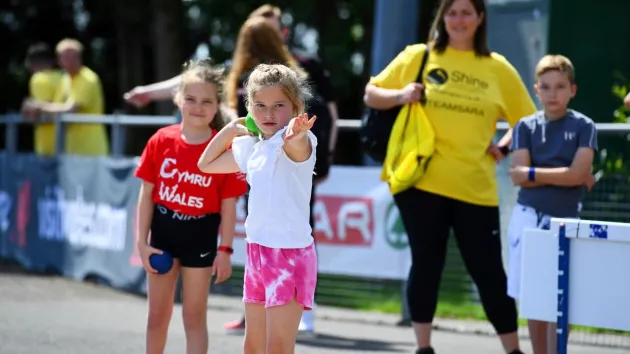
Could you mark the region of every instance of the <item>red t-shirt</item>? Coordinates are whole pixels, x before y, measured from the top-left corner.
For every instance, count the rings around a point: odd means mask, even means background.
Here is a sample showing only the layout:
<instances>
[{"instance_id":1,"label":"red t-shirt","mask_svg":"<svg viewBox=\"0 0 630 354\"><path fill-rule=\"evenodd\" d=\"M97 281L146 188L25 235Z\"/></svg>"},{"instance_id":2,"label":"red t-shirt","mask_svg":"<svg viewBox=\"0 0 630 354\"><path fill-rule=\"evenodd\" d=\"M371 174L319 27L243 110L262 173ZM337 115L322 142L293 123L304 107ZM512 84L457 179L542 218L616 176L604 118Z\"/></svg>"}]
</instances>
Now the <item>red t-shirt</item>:
<instances>
[{"instance_id":1,"label":"red t-shirt","mask_svg":"<svg viewBox=\"0 0 630 354\"><path fill-rule=\"evenodd\" d=\"M197 162L209 141L203 144L193 145L187 143L181 137L180 124L160 128L149 140L141 156L135 175L139 178L155 185L152 195L153 202L183 214L194 216L220 212L222 199L233 198L243 195L247 190L247 184L244 174L240 173L224 174L208 174L199 170ZM213 130L213 138L217 132Z\"/></svg>"}]
</instances>

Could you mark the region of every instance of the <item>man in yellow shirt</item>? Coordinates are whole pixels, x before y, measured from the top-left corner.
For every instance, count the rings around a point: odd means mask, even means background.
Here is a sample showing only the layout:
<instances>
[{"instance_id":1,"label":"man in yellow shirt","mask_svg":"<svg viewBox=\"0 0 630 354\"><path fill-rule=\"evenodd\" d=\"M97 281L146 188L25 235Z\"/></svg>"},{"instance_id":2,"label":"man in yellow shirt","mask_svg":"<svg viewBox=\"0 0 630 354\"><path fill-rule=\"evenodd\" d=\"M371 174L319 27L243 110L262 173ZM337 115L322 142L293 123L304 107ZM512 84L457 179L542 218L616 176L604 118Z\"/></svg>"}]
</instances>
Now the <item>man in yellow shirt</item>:
<instances>
[{"instance_id":1,"label":"man in yellow shirt","mask_svg":"<svg viewBox=\"0 0 630 354\"><path fill-rule=\"evenodd\" d=\"M47 44L43 43L36 43L28 48L25 63L25 65L32 74L29 83L29 99L44 102L52 102L54 98L56 88L59 84L62 74L60 70L54 67L55 59L53 52ZM53 123L40 123L35 126L34 138L35 152L39 155L53 155L55 150L54 141L55 135ZM25 106L22 111L23 117L29 119L33 118L37 110L30 110Z\"/></svg>"},{"instance_id":2,"label":"man in yellow shirt","mask_svg":"<svg viewBox=\"0 0 630 354\"><path fill-rule=\"evenodd\" d=\"M73 113L91 115L104 115L104 100L101 83L97 74L82 64L82 57L83 45L75 39L64 39L58 43L56 48L59 64L64 70L51 103L35 99L31 100L25 104L28 108L37 110L41 112L54 114L65 113ZM103 124L83 124L74 123L66 125L65 148L65 154L74 154L98 156L107 155L109 149L106 130Z\"/></svg>"}]
</instances>

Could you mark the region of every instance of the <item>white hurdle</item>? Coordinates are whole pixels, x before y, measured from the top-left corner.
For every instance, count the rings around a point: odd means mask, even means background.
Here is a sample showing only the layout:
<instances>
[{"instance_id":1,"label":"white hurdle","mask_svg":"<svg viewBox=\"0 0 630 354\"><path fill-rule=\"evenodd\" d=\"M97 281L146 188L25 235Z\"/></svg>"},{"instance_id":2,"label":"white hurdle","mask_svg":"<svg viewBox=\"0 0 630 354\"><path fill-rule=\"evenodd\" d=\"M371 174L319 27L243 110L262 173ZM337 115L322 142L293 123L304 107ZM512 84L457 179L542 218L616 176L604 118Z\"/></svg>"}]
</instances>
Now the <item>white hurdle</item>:
<instances>
[{"instance_id":1,"label":"white hurdle","mask_svg":"<svg viewBox=\"0 0 630 354\"><path fill-rule=\"evenodd\" d=\"M519 298L519 317L557 323L558 349L557 354L567 354L568 324L630 331L630 224L624 223L552 218L550 230L530 229L525 231L522 238L521 292Z\"/></svg>"}]
</instances>

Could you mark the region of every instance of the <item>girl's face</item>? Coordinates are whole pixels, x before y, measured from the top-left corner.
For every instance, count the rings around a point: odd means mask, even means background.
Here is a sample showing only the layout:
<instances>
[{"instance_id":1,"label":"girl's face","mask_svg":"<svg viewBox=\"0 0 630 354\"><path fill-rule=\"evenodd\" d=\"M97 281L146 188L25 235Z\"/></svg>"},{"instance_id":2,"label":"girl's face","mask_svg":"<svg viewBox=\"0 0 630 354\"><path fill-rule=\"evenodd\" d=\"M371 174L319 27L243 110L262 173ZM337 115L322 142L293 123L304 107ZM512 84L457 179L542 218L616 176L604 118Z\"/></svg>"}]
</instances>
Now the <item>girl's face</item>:
<instances>
[{"instance_id":1,"label":"girl's face","mask_svg":"<svg viewBox=\"0 0 630 354\"><path fill-rule=\"evenodd\" d=\"M455 0L444 16L444 24L450 40L459 42L466 41L473 41L477 28L482 22L483 18L483 14L478 14L473 4L470 0Z\"/></svg>"},{"instance_id":2,"label":"girl's face","mask_svg":"<svg viewBox=\"0 0 630 354\"><path fill-rule=\"evenodd\" d=\"M184 85L180 94L178 105L182 114L182 119L184 123L192 127L201 128L207 128L214 118L218 110L219 102L216 87L214 84L204 82L199 80L195 80L187 83Z\"/></svg>"},{"instance_id":3,"label":"girl's face","mask_svg":"<svg viewBox=\"0 0 630 354\"><path fill-rule=\"evenodd\" d=\"M281 129L287 126L293 115L293 104L280 87L274 86L263 88L256 93L252 100L252 115L259 129L263 134L265 138L269 138Z\"/></svg>"}]
</instances>

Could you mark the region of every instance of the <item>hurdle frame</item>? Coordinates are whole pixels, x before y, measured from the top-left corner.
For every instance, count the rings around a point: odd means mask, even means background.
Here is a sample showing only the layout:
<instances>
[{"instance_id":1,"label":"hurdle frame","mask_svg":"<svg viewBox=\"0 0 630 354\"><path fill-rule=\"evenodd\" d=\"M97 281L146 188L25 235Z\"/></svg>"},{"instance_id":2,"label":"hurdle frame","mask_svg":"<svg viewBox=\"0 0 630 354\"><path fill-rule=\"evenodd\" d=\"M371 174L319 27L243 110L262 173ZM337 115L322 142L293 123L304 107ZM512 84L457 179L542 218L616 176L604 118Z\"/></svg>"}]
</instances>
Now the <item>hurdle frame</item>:
<instances>
[{"instance_id":1,"label":"hurdle frame","mask_svg":"<svg viewBox=\"0 0 630 354\"><path fill-rule=\"evenodd\" d=\"M570 262L570 241L566 234L566 225L563 221L559 226L558 241L559 252L558 253L558 277L557 310L557 324L556 333L557 341L556 345L557 349L557 354L567 354L569 322L569 284Z\"/></svg>"}]
</instances>

